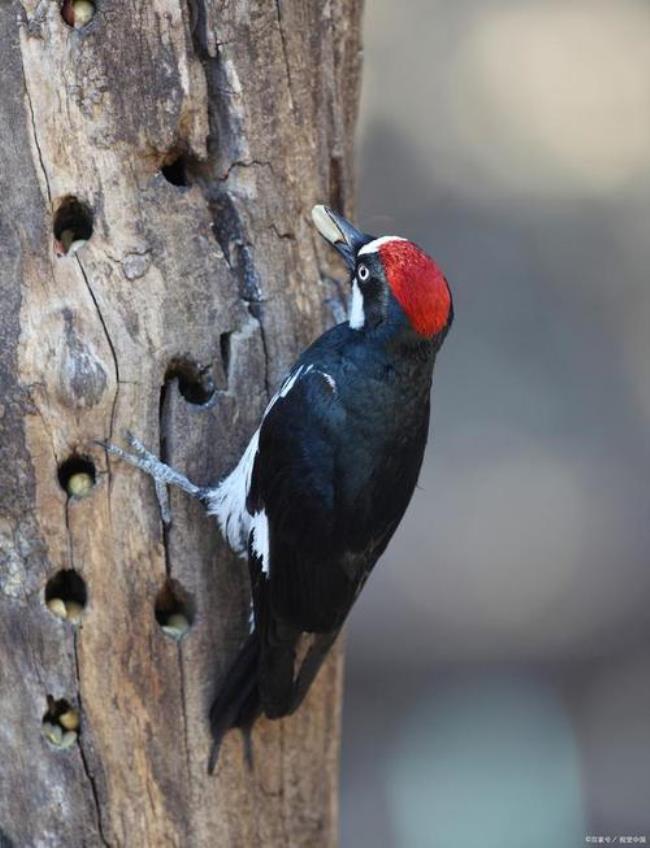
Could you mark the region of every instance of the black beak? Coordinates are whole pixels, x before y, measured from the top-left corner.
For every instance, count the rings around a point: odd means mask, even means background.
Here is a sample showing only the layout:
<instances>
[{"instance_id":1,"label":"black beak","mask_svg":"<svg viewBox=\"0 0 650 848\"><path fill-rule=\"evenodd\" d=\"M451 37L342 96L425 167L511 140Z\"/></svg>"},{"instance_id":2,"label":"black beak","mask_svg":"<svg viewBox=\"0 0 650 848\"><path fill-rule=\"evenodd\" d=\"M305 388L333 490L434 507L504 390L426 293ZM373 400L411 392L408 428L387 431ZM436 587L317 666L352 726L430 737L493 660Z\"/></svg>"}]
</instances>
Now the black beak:
<instances>
[{"instance_id":1,"label":"black beak","mask_svg":"<svg viewBox=\"0 0 650 848\"><path fill-rule=\"evenodd\" d=\"M342 216L323 205L317 205L312 210L312 219L319 232L328 242L334 246L344 259L349 269L353 271L356 265L356 256L359 249L365 244L371 241L373 237L361 232Z\"/></svg>"}]
</instances>

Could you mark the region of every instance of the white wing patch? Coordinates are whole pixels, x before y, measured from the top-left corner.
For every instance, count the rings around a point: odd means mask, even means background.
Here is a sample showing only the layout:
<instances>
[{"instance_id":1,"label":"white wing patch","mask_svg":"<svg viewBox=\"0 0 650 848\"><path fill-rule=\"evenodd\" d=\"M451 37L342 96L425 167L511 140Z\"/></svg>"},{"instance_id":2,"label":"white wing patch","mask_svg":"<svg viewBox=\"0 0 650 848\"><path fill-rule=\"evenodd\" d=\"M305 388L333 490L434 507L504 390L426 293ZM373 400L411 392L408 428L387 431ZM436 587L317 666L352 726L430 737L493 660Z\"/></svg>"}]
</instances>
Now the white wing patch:
<instances>
[{"instance_id":1,"label":"white wing patch","mask_svg":"<svg viewBox=\"0 0 650 848\"><path fill-rule=\"evenodd\" d=\"M333 393L336 393L337 389L336 382L332 376L323 371L319 370L318 372L325 380Z\"/></svg>"},{"instance_id":2,"label":"white wing patch","mask_svg":"<svg viewBox=\"0 0 650 848\"><path fill-rule=\"evenodd\" d=\"M267 575L269 574L270 565L269 548L269 526L267 517L265 511L263 510L253 515L251 526L251 547L254 553L261 561L262 572Z\"/></svg>"},{"instance_id":3,"label":"white wing patch","mask_svg":"<svg viewBox=\"0 0 650 848\"><path fill-rule=\"evenodd\" d=\"M269 574L269 564L268 520L264 512L257 513L253 516L248 511L246 504L251 485L253 469L259 446L260 429L266 417L278 399L286 396L291 390L298 380L314 370L314 365L302 366L290 373L265 409L260 426L254 434L235 469L217 486L212 489L207 497L207 513L216 517L221 531L229 545L240 556L246 559L249 536L253 533L252 543L254 552L262 559L262 569L265 574ZM320 372L334 392L336 391L336 384L332 377L324 372Z\"/></svg>"},{"instance_id":4,"label":"white wing patch","mask_svg":"<svg viewBox=\"0 0 650 848\"><path fill-rule=\"evenodd\" d=\"M309 365L310 366L300 366L291 374L285 379L278 392L274 395L266 409L262 420L264 419L278 398L285 397L293 387L298 379L305 374L312 370L313 366Z\"/></svg>"},{"instance_id":5,"label":"white wing patch","mask_svg":"<svg viewBox=\"0 0 650 848\"><path fill-rule=\"evenodd\" d=\"M361 247L357 254L357 256L365 255L377 252L383 245L395 241L406 241L406 238L395 236L382 236Z\"/></svg>"}]
</instances>

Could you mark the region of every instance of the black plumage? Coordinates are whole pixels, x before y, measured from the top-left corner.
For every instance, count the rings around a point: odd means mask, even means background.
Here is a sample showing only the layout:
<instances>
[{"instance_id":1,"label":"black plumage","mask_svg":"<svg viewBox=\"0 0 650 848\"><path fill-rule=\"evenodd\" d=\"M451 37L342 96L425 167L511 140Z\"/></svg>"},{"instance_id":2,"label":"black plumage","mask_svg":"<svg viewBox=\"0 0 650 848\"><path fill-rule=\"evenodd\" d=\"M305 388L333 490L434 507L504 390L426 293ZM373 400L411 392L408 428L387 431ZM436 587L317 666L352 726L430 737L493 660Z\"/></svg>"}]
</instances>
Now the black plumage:
<instances>
[{"instance_id":1,"label":"black plumage","mask_svg":"<svg viewBox=\"0 0 650 848\"><path fill-rule=\"evenodd\" d=\"M265 513L268 524L268 562L256 552L254 530L249 539L248 555L256 625L227 678L211 713L216 752L229 722L223 722L224 693L236 687L243 698L240 711L229 723L247 729L261 712L274 719L292 713L300 704L368 576L391 539L409 503L418 478L427 439L432 375L436 354L451 323L451 310L441 332L425 338L416 333L387 285L374 257L367 257L366 265L376 264L364 297L364 328L354 329L346 322L327 331L303 353L290 373L291 388L272 403L262 422L247 501L249 514ZM310 633L309 646L301 663L297 659L297 646ZM243 665L249 668L247 684L242 687L239 677Z\"/></svg>"}]
</instances>

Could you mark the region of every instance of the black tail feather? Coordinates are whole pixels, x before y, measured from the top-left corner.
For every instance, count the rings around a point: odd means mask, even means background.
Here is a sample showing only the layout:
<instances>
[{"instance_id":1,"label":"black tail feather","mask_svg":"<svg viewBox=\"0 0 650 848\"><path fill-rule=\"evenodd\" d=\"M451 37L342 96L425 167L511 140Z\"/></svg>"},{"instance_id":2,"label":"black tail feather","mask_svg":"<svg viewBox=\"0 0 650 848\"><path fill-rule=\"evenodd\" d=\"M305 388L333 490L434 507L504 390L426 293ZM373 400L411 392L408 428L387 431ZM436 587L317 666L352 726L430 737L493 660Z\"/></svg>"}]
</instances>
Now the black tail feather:
<instances>
[{"instance_id":1,"label":"black tail feather","mask_svg":"<svg viewBox=\"0 0 650 848\"><path fill-rule=\"evenodd\" d=\"M212 774L216 765L223 737L231 728L239 728L243 733L245 758L248 766L252 769L253 761L251 730L256 720L263 712L270 718L280 718L293 713L299 707L339 632L316 634L295 678L294 673L296 643L299 635L294 631L275 633L274 644L263 644L256 629L247 639L225 677L222 687L210 710L210 723L213 741L207 772Z\"/></svg>"},{"instance_id":2,"label":"black tail feather","mask_svg":"<svg viewBox=\"0 0 650 848\"><path fill-rule=\"evenodd\" d=\"M248 764L252 765L252 751L250 743L250 731L261 711L260 698L258 688L258 668L260 648L257 633L253 632L247 639L226 675L221 689L210 710L210 723L213 742L207 771L212 774L217 762L222 741L227 731L235 727L241 728L245 738L246 756Z\"/></svg>"},{"instance_id":3,"label":"black tail feather","mask_svg":"<svg viewBox=\"0 0 650 848\"><path fill-rule=\"evenodd\" d=\"M312 645L302 663L292 689L291 702L286 714L293 714L302 703L318 672L326 656L340 633L340 629L330 633L316 634Z\"/></svg>"}]
</instances>

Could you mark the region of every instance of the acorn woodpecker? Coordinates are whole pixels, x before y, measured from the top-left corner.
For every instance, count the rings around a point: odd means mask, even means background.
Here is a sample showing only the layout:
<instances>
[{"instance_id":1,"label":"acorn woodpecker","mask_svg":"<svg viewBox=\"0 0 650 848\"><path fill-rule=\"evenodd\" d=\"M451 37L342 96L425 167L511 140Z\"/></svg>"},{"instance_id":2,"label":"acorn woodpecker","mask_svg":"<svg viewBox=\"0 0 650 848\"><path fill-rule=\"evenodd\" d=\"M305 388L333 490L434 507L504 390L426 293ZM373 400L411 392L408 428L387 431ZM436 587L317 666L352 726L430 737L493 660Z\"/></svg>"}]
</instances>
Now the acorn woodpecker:
<instances>
[{"instance_id":1,"label":"acorn woodpecker","mask_svg":"<svg viewBox=\"0 0 650 848\"><path fill-rule=\"evenodd\" d=\"M401 237L366 235L326 206L316 206L311 214L319 233L339 251L350 271L352 292L349 319L324 333L298 358L265 410L259 426L235 469L217 485L201 488L151 454L131 436L132 454L110 444L107 449L153 476L160 496L169 482L201 500L234 550L248 559L253 605L252 631L241 648L212 707L210 719L214 743L209 769L214 769L222 737L231 727L241 727L250 743L250 728L261 713L273 719L291 714L300 705L367 578L397 528L415 488L427 440L432 374L436 355L452 323L453 309L449 286L439 266L415 244Z\"/></svg>"}]
</instances>

